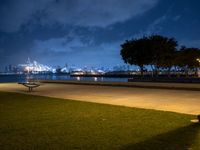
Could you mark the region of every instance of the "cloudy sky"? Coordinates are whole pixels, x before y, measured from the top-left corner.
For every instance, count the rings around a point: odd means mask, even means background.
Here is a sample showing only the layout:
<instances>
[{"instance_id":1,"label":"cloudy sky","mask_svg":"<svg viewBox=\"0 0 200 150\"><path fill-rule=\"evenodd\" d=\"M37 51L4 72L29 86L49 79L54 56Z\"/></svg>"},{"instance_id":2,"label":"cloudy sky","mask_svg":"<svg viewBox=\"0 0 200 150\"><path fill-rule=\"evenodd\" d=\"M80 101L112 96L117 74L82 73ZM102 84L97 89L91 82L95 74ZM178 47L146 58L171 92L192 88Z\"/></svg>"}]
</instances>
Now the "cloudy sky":
<instances>
[{"instance_id":1,"label":"cloudy sky","mask_svg":"<svg viewBox=\"0 0 200 150\"><path fill-rule=\"evenodd\" d=\"M120 56L120 44L127 39L136 37L140 37L144 35L157 34L176 38L181 45L196 47L200 47L200 0L0 0L0 67L3 68L8 64L12 64L25 63L28 57L42 63L53 66L68 64L68 65L96 67L106 66L110 67L123 63Z\"/></svg>"}]
</instances>

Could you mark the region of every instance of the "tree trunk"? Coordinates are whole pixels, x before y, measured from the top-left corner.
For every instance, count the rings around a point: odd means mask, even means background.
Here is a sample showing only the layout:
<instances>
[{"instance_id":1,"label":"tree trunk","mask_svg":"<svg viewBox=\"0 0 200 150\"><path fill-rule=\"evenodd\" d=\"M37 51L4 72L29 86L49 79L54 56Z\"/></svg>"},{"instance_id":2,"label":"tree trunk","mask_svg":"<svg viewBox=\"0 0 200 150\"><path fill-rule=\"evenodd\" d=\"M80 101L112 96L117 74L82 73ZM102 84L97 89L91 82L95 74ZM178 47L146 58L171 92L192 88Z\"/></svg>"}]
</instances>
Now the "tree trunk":
<instances>
[{"instance_id":1,"label":"tree trunk","mask_svg":"<svg viewBox=\"0 0 200 150\"><path fill-rule=\"evenodd\" d=\"M195 68L195 77L198 77L198 68Z\"/></svg>"},{"instance_id":2,"label":"tree trunk","mask_svg":"<svg viewBox=\"0 0 200 150\"><path fill-rule=\"evenodd\" d=\"M140 67L141 76L143 77L144 75L144 66L142 64Z\"/></svg>"},{"instance_id":3,"label":"tree trunk","mask_svg":"<svg viewBox=\"0 0 200 150\"><path fill-rule=\"evenodd\" d=\"M154 70L153 65L150 65L152 70L152 77L154 77Z\"/></svg>"},{"instance_id":4,"label":"tree trunk","mask_svg":"<svg viewBox=\"0 0 200 150\"><path fill-rule=\"evenodd\" d=\"M170 75L171 71L171 67L168 67L167 73L168 77L171 77L171 73Z\"/></svg>"},{"instance_id":5,"label":"tree trunk","mask_svg":"<svg viewBox=\"0 0 200 150\"><path fill-rule=\"evenodd\" d=\"M155 76L158 77L159 71L159 67L155 66Z\"/></svg>"},{"instance_id":6,"label":"tree trunk","mask_svg":"<svg viewBox=\"0 0 200 150\"><path fill-rule=\"evenodd\" d=\"M189 72L188 68L185 67L185 76L188 77L189 77Z\"/></svg>"},{"instance_id":7,"label":"tree trunk","mask_svg":"<svg viewBox=\"0 0 200 150\"><path fill-rule=\"evenodd\" d=\"M180 77L180 71L177 66L175 66L176 76L176 77Z\"/></svg>"}]
</instances>

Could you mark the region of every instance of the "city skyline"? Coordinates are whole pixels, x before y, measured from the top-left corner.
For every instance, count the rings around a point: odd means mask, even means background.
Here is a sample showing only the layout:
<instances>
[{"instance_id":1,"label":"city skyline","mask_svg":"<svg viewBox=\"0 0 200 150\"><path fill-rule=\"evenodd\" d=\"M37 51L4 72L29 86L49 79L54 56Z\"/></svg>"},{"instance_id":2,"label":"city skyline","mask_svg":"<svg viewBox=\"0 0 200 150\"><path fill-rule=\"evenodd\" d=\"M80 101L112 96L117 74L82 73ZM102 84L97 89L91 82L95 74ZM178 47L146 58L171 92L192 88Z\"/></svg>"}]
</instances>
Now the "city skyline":
<instances>
[{"instance_id":1,"label":"city skyline","mask_svg":"<svg viewBox=\"0 0 200 150\"><path fill-rule=\"evenodd\" d=\"M101 67L95 67L91 66L89 68L88 66L80 67L78 66L65 64L61 66L49 66L36 61L37 60L31 60L29 57L26 62L22 64L10 64L5 66L4 70L0 72L0 73L5 74L21 74L29 72L35 72L36 74L41 73L68 73L72 71L96 71L101 72L101 71L105 72L114 71L135 71L139 69L135 69L137 68L126 64L113 66L109 68Z\"/></svg>"},{"instance_id":2,"label":"city skyline","mask_svg":"<svg viewBox=\"0 0 200 150\"><path fill-rule=\"evenodd\" d=\"M46 0L34 1L18 0L14 1L10 0L0 0L0 15L1 19L0 24L0 68L4 69L5 65L10 64L18 64L23 63L29 57L44 64L52 66L68 64L80 67L88 66L89 67L112 67L118 65L124 65L120 55L120 45L127 39L142 37L143 35L159 34L170 37L174 37L178 41L180 46L183 45L191 47L196 47L200 48L200 32L199 28L200 22L200 11L198 7L200 4L199 0L179 0L175 1L171 0L126 0L122 2L118 0L100 1L102 2L88 0L84 1L60 0Z\"/></svg>"}]
</instances>

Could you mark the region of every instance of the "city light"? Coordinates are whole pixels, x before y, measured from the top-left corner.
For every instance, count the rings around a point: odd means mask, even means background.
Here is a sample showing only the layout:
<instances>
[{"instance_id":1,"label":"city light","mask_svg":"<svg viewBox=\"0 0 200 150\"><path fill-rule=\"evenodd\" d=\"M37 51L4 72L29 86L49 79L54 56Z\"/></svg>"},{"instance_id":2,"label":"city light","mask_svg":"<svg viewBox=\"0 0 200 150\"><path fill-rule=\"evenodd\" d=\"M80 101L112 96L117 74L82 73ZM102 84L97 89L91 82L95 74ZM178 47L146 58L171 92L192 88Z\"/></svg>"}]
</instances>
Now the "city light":
<instances>
[{"instance_id":1,"label":"city light","mask_svg":"<svg viewBox=\"0 0 200 150\"><path fill-rule=\"evenodd\" d=\"M20 68L21 66L21 68L23 72L32 73L47 72L52 72L53 70L52 68L46 65L41 64L36 61L31 62L29 58L28 59L28 60L26 64L22 64L18 65Z\"/></svg>"}]
</instances>

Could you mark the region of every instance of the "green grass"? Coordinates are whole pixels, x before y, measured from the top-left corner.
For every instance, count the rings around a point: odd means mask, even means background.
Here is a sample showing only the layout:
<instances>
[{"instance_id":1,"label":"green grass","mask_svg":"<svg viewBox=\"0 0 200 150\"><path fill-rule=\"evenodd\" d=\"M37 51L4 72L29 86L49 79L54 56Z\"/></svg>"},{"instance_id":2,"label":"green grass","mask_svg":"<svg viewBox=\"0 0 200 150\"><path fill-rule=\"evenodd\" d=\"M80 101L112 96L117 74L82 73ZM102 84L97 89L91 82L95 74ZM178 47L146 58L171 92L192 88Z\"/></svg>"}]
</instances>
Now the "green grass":
<instances>
[{"instance_id":1,"label":"green grass","mask_svg":"<svg viewBox=\"0 0 200 150\"><path fill-rule=\"evenodd\" d=\"M83 102L35 96L12 93L0 92L0 150L27 150L32 149L42 150L49 149L53 150L72 149L101 149L115 149L152 150L196 150L200 149L200 124L191 124L189 120L195 117L195 116L160 111L123 107Z\"/></svg>"}]
</instances>

